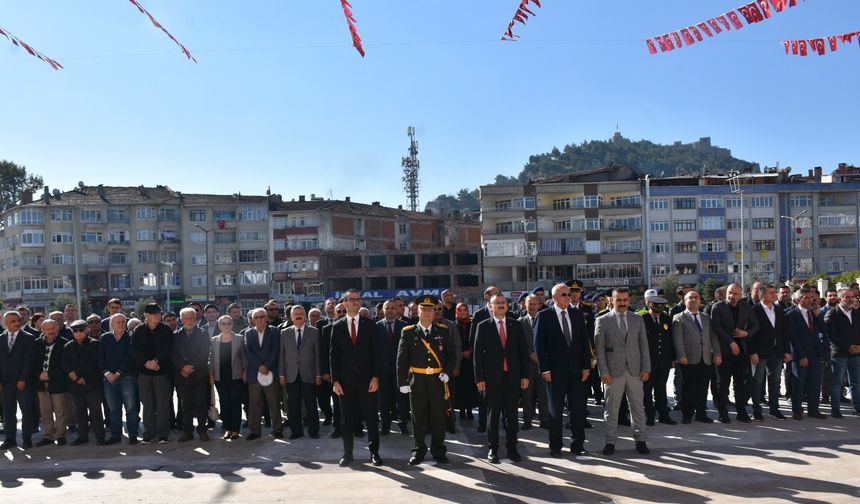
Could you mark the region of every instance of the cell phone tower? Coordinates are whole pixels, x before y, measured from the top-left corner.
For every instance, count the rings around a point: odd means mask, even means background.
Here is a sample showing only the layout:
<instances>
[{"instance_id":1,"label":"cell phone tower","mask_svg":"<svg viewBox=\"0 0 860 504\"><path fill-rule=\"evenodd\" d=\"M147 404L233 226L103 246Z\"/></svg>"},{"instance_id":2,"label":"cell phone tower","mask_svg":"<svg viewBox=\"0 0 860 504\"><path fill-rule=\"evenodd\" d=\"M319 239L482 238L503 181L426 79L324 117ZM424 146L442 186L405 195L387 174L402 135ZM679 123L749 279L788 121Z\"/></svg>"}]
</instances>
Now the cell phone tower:
<instances>
[{"instance_id":1,"label":"cell phone tower","mask_svg":"<svg viewBox=\"0 0 860 504\"><path fill-rule=\"evenodd\" d=\"M403 184L403 188L409 201L409 209L414 212L418 211L419 195L419 161L417 157L417 142L415 139L415 128L411 126L407 128L407 133L410 139L409 156L402 158L403 175L402 180Z\"/></svg>"}]
</instances>

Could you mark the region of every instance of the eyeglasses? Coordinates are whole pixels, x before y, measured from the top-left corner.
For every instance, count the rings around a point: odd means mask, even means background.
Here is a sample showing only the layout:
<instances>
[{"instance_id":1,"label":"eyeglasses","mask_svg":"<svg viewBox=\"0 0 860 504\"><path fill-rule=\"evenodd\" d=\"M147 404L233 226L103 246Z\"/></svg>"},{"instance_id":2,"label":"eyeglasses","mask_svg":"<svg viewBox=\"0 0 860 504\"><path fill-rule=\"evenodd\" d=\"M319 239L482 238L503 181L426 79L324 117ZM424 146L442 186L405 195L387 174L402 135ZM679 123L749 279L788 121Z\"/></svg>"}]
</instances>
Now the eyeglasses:
<instances>
[{"instance_id":1,"label":"eyeglasses","mask_svg":"<svg viewBox=\"0 0 860 504\"><path fill-rule=\"evenodd\" d=\"M86 331L86 327L73 327L75 328L71 328L72 333L77 332L84 332Z\"/></svg>"},{"instance_id":2,"label":"eyeglasses","mask_svg":"<svg viewBox=\"0 0 860 504\"><path fill-rule=\"evenodd\" d=\"M346 310L338 310L337 309L336 314L345 314L346 312Z\"/></svg>"},{"instance_id":3,"label":"eyeglasses","mask_svg":"<svg viewBox=\"0 0 860 504\"><path fill-rule=\"evenodd\" d=\"M220 322L219 325L224 326L228 326L232 325L232 322L228 321L224 321L226 322Z\"/></svg>"},{"instance_id":4,"label":"eyeglasses","mask_svg":"<svg viewBox=\"0 0 860 504\"><path fill-rule=\"evenodd\" d=\"M556 294L562 297L569 297L570 295L570 294L566 292Z\"/></svg>"},{"instance_id":5,"label":"eyeglasses","mask_svg":"<svg viewBox=\"0 0 860 504\"><path fill-rule=\"evenodd\" d=\"M269 307L268 306L267 311L276 311L279 309L276 307Z\"/></svg>"},{"instance_id":6,"label":"eyeglasses","mask_svg":"<svg viewBox=\"0 0 860 504\"><path fill-rule=\"evenodd\" d=\"M359 297L349 297L345 299L348 301L354 301L360 302L361 300L361 298Z\"/></svg>"},{"instance_id":7,"label":"eyeglasses","mask_svg":"<svg viewBox=\"0 0 860 504\"><path fill-rule=\"evenodd\" d=\"M259 315L252 317L252 320L265 319L265 316Z\"/></svg>"}]
</instances>

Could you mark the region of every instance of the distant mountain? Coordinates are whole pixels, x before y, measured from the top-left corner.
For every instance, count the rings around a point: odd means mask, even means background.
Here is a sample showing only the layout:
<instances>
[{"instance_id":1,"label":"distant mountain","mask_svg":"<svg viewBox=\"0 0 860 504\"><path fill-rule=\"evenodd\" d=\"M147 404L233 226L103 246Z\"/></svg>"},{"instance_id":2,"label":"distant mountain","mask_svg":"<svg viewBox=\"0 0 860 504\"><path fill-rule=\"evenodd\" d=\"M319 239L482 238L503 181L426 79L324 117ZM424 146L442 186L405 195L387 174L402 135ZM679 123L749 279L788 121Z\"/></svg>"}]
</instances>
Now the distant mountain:
<instances>
[{"instance_id":1,"label":"distant mountain","mask_svg":"<svg viewBox=\"0 0 860 504\"><path fill-rule=\"evenodd\" d=\"M708 136L688 144L677 142L672 145L660 145L647 140L632 141L616 133L611 140L603 141L591 141L576 145L566 145L561 152L556 146L550 152L531 156L518 176L497 175L493 184L501 185L506 184L521 185L533 180L564 174L590 170L615 165L628 166L641 175L649 174L655 177L667 177L683 175L717 174L734 171L748 173L761 171L758 164L734 158L729 149L713 146ZM425 208L437 213L444 213L451 210L479 209L478 190L463 189L456 195L441 195L426 204Z\"/></svg>"}]
</instances>

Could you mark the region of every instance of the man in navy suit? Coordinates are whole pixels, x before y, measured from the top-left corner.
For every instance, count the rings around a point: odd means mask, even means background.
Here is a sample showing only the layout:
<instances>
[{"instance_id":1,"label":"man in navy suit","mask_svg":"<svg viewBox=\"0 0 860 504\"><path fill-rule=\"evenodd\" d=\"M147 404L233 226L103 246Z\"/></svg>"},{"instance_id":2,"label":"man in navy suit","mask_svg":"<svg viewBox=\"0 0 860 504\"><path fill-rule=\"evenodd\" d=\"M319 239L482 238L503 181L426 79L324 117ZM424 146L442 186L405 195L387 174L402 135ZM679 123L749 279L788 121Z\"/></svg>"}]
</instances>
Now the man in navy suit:
<instances>
[{"instance_id":1,"label":"man in navy suit","mask_svg":"<svg viewBox=\"0 0 860 504\"><path fill-rule=\"evenodd\" d=\"M22 414L22 425L23 447L32 448L31 438L35 425L32 383L32 372L35 356L35 338L29 333L21 330L21 317L17 311L7 311L2 318L6 329L0 336L0 388L5 416L4 425L5 439L0 448L4 450L17 446L17 408L19 404Z\"/></svg>"},{"instance_id":2,"label":"man in navy suit","mask_svg":"<svg viewBox=\"0 0 860 504\"><path fill-rule=\"evenodd\" d=\"M499 463L498 449L499 439L499 414L503 414L506 422L506 444L508 458L513 462L519 462L521 457L517 449L517 411L521 390L528 389L530 368L529 352L522 324L517 320L507 317L507 301L503 295L496 295L491 298L492 317L480 323L477 327L474 354L475 381L478 389L485 397L489 419L488 435L490 448L488 458L491 463Z\"/></svg>"},{"instance_id":3,"label":"man in navy suit","mask_svg":"<svg viewBox=\"0 0 860 504\"><path fill-rule=\"evenodd\" d=\"M377 394L382 366L382 360L377 348L373 321L366 317L360 317L361 299L359 292L355 289L346 290L344 301L347 312L346 316L333 324L331 333L330 362L332 385L333 391L341 400L342 424L342 436L345 453L338 463L342 467L348 466L353 460L353 448L354 426L363 418L367 423L368 438L372 465L382 466L382 460L379 455L379 437L377 407Z\"/></svg>"},{"instance_id":4,"label":"man in navy suit","mask_svg":"<svg viewBox=\"0 0 860 504\"><path fill-rule=\"evenodd\" d=\"M279 439L283 438L282 420L279 406L280 402L280 397L278 377L278 365L280 349L280 333L276 327L268 325L266 310L262 308L258 308L251 311L250 317L252 325L244 331L248 367L247 380L249 391L248 425L251 432L245 439L250 441L260 438L262 429L261 420L264 396L271 416L273 436ZM260 378L267 383L261 383Z\"/></svg>"},{"instance_id":5,"label":"man in navy suit","mask_svg":"<svg viewBox=\"0 0 860 504\"><path fill-rule=\"evenodd\" d=\"M500 294L500 290L494 286L489 286L484 291L484 298L486 302L485 306L475 311L473 315L470 327L469 341L475 342L476 331L478 324L491 317L490 299L495 295ZM486 405L483 397L479 397L479 420L477 430L478 434L486 431L486 413L487 415Z\"/></svg>"},{"instance_id":6,"label":"man in navy suit","mask_svg":"<svg viewBox=\"0 0 860 504\"><path fill-rule=\"evenodd\" d=\"M382 371L380 377L379 389L380 397L381 435L389 435L392 418L396 415L399 427L402 435L409 435L408 423L409 407L409 399L408 395L400 393L397 385L396 362L397 349L401 334L406 323L397 318L397 304L393 299L386 301L383 305L383 311L384 317L375 324L376 341L382 363Z\"/></svg>"},{"instance_id":7,"label":"man in navy suit","mask_svg":"<svg viewBox=\"0 0 860 504\"><path fill-rule=\"evenodd\" d=\"M535 348L542 379L547 383L551 417L549 433L550 450L553 457L561 457L562 441L562 422L565 400L571 409L571 425L572 437L571 452L575 455L587 455L584 445L585 403L581 396L585 393L584 384L588 379L591 369L591 358L588 340L585 334L585 324L581 311L570 308L570 288L565 284L557 284L552 290L553 308L538 312L535 331Z\"/></svg>"},{"instance_id":8,"label":"man in navy suit","mask_svg":"<svg viewBox=\"0 0 860 504\"><path fill-rule=\"evenodd\" d=\"M824 419L828 417L819 411L819 405L821 394L821 364L823 352L823 346L819 333L824 333L825 329L824 322L815 314L816 309L812 287L803 287L800 291L800 298L798 308L786 314L786 320L792 355L792 384L791 397L793 418L800 421L803 417L803 409L802 404L804 393L807 399L807 415L812 418Z\"/></svg>"}]
</instances>

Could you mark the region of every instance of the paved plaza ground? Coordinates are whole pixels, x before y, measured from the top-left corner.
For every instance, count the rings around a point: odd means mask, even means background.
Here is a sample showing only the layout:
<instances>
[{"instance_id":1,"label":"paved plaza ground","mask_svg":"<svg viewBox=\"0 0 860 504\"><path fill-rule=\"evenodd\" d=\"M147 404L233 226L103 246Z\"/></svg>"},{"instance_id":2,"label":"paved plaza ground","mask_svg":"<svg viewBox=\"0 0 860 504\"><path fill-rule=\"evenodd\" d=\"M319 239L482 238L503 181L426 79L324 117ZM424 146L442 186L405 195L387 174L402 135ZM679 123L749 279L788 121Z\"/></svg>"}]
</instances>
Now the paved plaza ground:
<instances>
[{"instance_id":1,"label":"paved plaza ground","mask_svg":"<svg viewBox=\"0 0 860 504\"><path fill-rule=\"evenodd\" d=\"M0 452L0 494L5 502L54 502L61 504L100 502L332 502L449 502L468 503L499 502L772 502L823 503L860 502L860 417L846 414L844 419L778 421L767 416L764 423L699 424L668 426L659 423L648 431L651 456L640 456L635 452L629 428L621 427L616 453L609 458L600 454L603 446L602 408L590 405L592 429L586 431L589 457L572 458L566 449L562 459L550 458L545 430L537 428L521 433L522 463L514 464L503 458L500 466L486 462L485 436L476 433L473 421L462 422L462 430L447 441L451 463L437 467L430 457L418 467L407 465L412 439L395 434L382 438L381 453L386 466L377 469L368 463L368 450L356 448L356 460L350 468L337 467L342 441L328 438L330 427L323 427L321 439L275 440L270 437L248 442L243 439L229 442L214 437L212 441L176 444L177 432L168 445L53 447Z\"/></svg>"}]
</instances>

